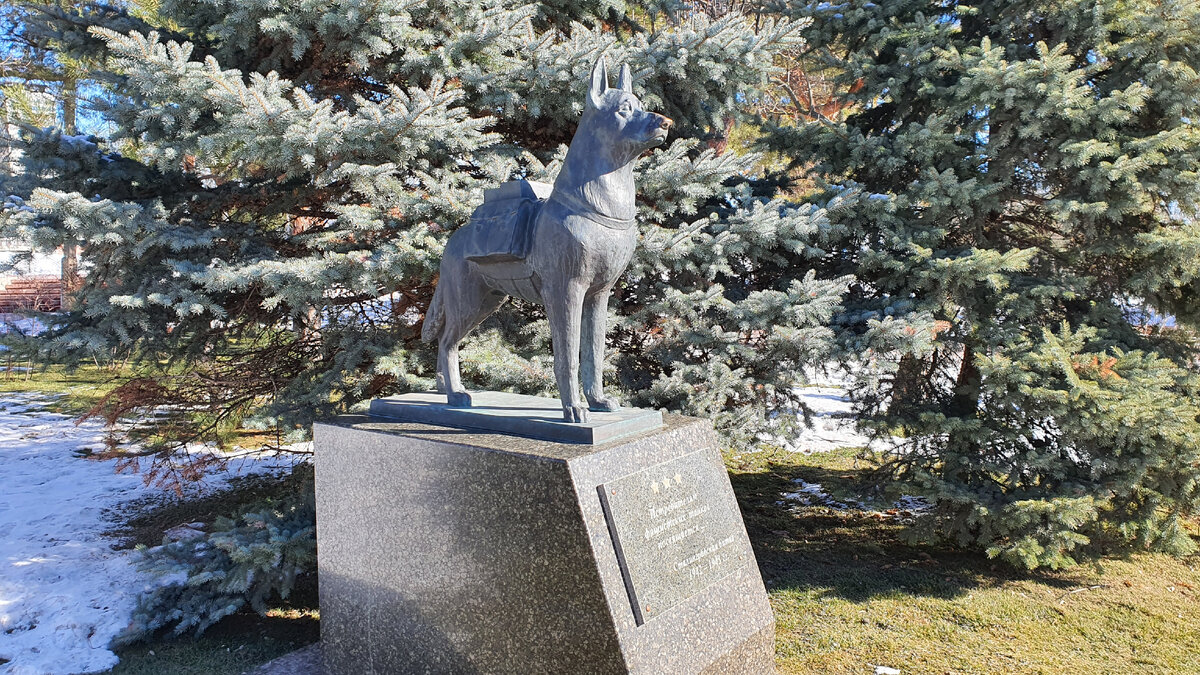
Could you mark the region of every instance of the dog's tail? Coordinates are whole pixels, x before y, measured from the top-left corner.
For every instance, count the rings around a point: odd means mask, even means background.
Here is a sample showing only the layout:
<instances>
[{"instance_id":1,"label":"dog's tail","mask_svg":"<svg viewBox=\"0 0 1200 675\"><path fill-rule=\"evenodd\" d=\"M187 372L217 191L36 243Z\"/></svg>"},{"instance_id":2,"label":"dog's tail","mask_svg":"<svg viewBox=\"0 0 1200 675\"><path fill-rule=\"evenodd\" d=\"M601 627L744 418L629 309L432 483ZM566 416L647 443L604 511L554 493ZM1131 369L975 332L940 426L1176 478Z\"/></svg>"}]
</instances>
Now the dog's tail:
<instances>
[{"instance_id":1,"label":"dog's tail","mask_svg":"<svg viewBox=\"0 0 1200 675\"><path fill-rule=\"evenodd\" d=\"M435 342L440 336L445 322L444 311L443 284L438 283L423 322L421 334L422 340L426 342Z\"/></svg>"}]
</instances>

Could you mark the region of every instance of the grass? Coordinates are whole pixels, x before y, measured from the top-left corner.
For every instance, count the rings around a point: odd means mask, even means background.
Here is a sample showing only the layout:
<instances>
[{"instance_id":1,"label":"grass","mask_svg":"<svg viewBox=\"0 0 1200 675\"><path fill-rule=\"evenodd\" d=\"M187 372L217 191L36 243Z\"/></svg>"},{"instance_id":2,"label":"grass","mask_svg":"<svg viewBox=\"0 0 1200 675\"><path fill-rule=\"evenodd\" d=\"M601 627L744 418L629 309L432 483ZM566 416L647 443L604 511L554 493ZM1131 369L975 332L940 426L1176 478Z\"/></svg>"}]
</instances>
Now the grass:
<instances>
[{"instance_id":1,"label":"grass","mask_svg":"<svg viewBox=\"0 0 1200 675\"><path fill-rule=\"evenodd\" d=\"M91 365L80 366L72 371L61 365L45 367L35 366L34 370L27 372L12 370L0 363L0 394L16 392L58 395L55 399L46 403L46 407L49 411L75 416L83 414L96 405L104 395L121 383L122 379L129 374L125 371Z\"/></svg>"},{"instance_id":2,"label":"grass","mask_svg":"<svg viewBox=\"0 0 1200 675\"><path fill-rule=\"evenodd\" d=\"M54 397L43 402L46 410L75 417L81 416L95 407L105 395L135 375L134 371L124 367L115 368L84 364L72 370L62 365L42 366L35 365L31 371L13 369L28 366L28 360L10 367L0 359L0 393L35 393ZM238 446L245 448L273 447L281 444L279 437L273 432L246 429L229 425L225 425L196 441L216 441L223 449ZM162 439L152 433L137 440L151 442Z\"/></svg>"},{"instance_id":3,"label":"grass","mask_svg":"<svg viewBox=\"0 0 1200 675\"><path fill-rule=\"evenodd\" d=\"M836 510L820 506L784 508L776 504L780 494L794 488L794 479L820 483L836 497L860 491L866 468L855 464L853 451L808 456L772 451L730 458L731 475L776 616L776 661L780 673L869 673L876 664L912 673L1143 673L1196 672L1200 667L1200 558L1177 559L1162 555L1142 554L1085 565L1057 573L1025 573L998 566L980 554L939 547L911 545L901 539L903 527L887 514Z\"/></svg>"}]
</instances>

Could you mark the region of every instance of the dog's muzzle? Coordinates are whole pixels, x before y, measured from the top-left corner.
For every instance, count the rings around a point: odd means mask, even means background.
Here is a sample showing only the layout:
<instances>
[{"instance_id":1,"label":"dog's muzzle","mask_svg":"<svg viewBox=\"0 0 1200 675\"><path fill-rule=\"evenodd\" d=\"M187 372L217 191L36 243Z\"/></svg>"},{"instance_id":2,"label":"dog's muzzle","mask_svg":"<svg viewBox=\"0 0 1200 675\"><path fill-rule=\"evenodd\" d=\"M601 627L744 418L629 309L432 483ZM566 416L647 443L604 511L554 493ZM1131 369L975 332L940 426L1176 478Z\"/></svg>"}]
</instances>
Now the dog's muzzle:
<instances>
[{"instance_id":1,"label":"dog's muzzle","mask_svg":"<svg viewBox=\"0 0 1200 675\"><path fill-rule=\"evenodd\" d=\"M653 130L653 134L656 140L665 140L668 134L668 130L674 124L672 119L655 113L656 123Z\"/></svg>"}]
</instances>

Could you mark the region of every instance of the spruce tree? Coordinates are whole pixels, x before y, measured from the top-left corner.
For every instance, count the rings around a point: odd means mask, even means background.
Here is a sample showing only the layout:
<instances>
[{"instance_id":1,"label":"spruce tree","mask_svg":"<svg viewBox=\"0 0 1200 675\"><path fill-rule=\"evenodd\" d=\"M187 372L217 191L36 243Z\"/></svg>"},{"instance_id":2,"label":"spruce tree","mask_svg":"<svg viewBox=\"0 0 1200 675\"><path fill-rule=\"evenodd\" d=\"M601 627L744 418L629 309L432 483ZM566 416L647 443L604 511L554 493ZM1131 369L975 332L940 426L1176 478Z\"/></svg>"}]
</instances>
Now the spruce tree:
<instances>
[{"instance_id":1,"label":"spruce tree","mask_svg":"<svg viewBox=\"0 0 1200 675\"><path fill-rule=\"evenodd\" d=\"M805 57L811 67L837 71L849 107L835 117L814 114L815 123L774 128L766 143L792 158L792 167L822 185L815 199L839 202L829 215L848 255L830 260L828 269L858 276L847 302L847 316L904 317L937 335L928 349L877 354L892 372L862 380L856 390L861 412L884 432L902 431L905 440L888 466L922 483L938 505L924 532L986 549L989 554L1027 567L1069 565L1083 553L1128 546L1184 553L1196 550L1182 523L1200 507L1200 383L1195 329L1200 318L1200 229L1196 224L1200 104L1200 8L1194 2L850 2L781 8L786 15L812 18ZM841 333L849 345L861 336L849 326Z\"/></svg>"},{"instance_id":2,"label":"spruce tree","mask_svg":"<svg viewBox=\"0 0 1200 675\"><path fill-rule=\"evenodd\" d=\"M734 12L714 17L677 4L558 0L535 5L512 2L301 3L260 0L164 0L131 13L115 7L46 10L34 27L76 58L103 58L104 69L90 75L112 89L97 101L115 131L109 139L73 137L48 129L27 136L25 177L39 187L16 195L5 214L4 235L28 238L45 248L80 239L85 279L74 310L36 347L49 360L132 359L142 372L115 392L104 411L110 418L147 406L174 402L200 423L195 434L236 419L302 436L309 422L371 397L433 386L432 349L418 340L443 243L482 199L482 190L512 178L553 179L582 108L587 74L598 56L633 67L636 91L647 108L673 117L676 131L665 147L643 158L637 170L642 238L637 258L616 290L610 334L618 394L628 403L703 414L742 438L770 424L770 410L791 403L804 365L824 359L835 344L827 326L849 279L811 275L827 225L824 210L782 202L757 173L757 154L718 152L727 126L767 83L779 51L797 46L804 20L753 21ZM468 385L550 394L548 334L540 308L512 302L469 340L462 357Z\"/></svg>"}]
</instances>

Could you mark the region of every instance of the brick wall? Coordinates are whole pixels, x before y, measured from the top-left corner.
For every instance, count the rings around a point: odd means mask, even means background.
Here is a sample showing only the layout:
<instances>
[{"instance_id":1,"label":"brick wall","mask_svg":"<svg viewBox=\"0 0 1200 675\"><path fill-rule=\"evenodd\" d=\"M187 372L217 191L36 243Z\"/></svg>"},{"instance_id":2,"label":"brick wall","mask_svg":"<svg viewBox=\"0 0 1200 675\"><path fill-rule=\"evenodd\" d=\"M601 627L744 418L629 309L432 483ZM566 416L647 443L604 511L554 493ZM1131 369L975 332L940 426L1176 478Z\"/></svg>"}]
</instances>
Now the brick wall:
<instances>
[{"instance_id":1,"label":"brick wall","mask_svg":"<svg viewBox=\"0 0 1200 675\"><path fill-rule=\"evenodd\" d=\"M56 275L31 275L23 276L0 277L0 312L15 312L24 310L47 311L58 311L61 307L61 279Z\"/></svg>"}]
</instances>

